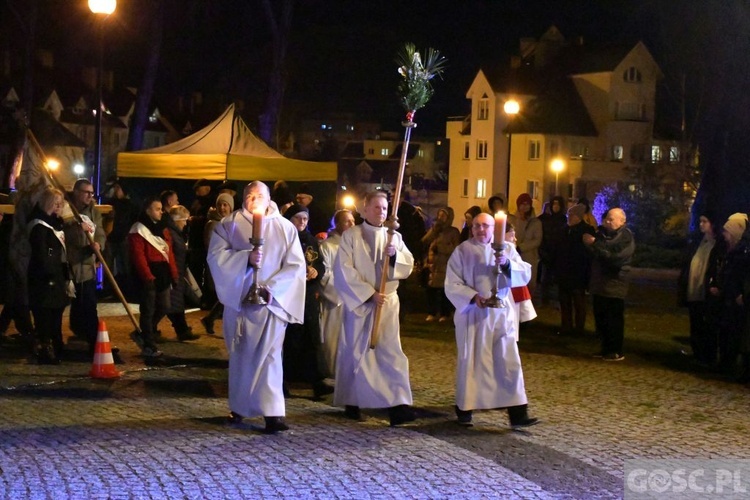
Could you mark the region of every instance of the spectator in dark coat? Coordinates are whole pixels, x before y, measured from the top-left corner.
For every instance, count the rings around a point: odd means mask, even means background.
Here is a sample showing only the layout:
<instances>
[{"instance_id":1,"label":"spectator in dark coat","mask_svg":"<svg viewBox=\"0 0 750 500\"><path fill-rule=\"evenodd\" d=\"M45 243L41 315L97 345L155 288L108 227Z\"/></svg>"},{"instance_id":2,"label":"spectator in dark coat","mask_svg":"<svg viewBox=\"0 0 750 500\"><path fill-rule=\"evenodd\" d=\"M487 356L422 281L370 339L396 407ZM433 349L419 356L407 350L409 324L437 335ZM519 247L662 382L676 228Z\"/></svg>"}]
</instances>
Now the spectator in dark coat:
<instances>
[{"instance_id":1,"label":"spectator in dark coat","mask_svg":"<svg viewBox=\"0 0 750 500\"><path fill-rule=\"evenodd\" d=\"M743 213L735 213L728 218L723 227L722 234L726 244L726 254L719 268L716 286L708 290L714 295L720 297L722 304L719 341L719 353L721 366L726 372L742 381L747 381L750 374L750 338L748 334L748 323L747 304L750 304L750 287L748 283L750 276L750 236L747 232L747 215Z\"/></svg>"},{"instance_id":2,"label":"spectator in dark coat","mask_svg":"<svg viewBox=\"0 0 750 500\"><path fill-rule=\"evenodd\" d=\"M127 236L138 215L139 209L128 196L122 185L118 182L112 182L106 192L105 203L111 205L113 221L111 230L107 236L107 254L109 258L109 266L117 282L123 293L129 296L133 293L132 275L127 243Z\"/></svg>"},{"instance_id":3,"label":"spectator in dark coat","mask_svg":"<svg viewBox=\"0 0 750 500\"><path fill-rule=\"evenodd\" d=\"M293 204L284 212L284 216L297 228L299 239L306 262L306 286L304 320L302 324L288 324L283 346L283 356L284 376L287 381L298 381L312 384L315 399L333 392L333 387L324 384L324 375L319 364L320 358L321 343L319 294L320 290L320 282L325 272L325 268L317 239L307 230L309 215L306 207L299 204Z\"/></svg>"},{"instance_id":4,"label":"spectator in dark coat","mask_svg":"<svg viewBox=\"0 0 750 500\"><path fill-rule=\"evenodd\" d=\"M209 209L213 206L214 200L211 191L211 184L205 179L201 179L195 183L194 188L195 198L190 208L190 214L188 238L188 265L193 275L205 293L204 284L204 269L206 268L207 248L203 238L205 226L207 222ZM203 307L210 308L212 304L204 304Z\"/></svg>"},{"instance_id":5,"label":"spectator in dark coat","mask_svg":"<svg viewBox=\"0 0 750 500\"><path fill-rule=\"evenodd\" d=\"M583 241L583 234L595 235L595 228L582 221L586 209L582 204L577 204L567 210L567 224L566 231L557 247L551 254L551 258L556 271L555 276L558 287L561 316L561 329L559 333L565 334L574 332L580 334L584 332L586 319L586 298L585 293L589 283L591 262L591 254L587 251Z\"/></svg>"},{"instance_id":6,"label":"spectator in dark coat","mask_svg":"<svg viewBox=\"0 0 750 500\"><path fill-rule=\"evenodd\" d=\"M555 275L557 271L555 264L556 263L555 254L565 238L568 228L568 221L566 221L566 207L564 198L561 196L554 196L549 203L549 212L542 213L538 218L542 223L542 238L539 250L540 263L539 264L539 269L542 297L542 303L546 304L550 298L552 285L555 283Z\"/></svg>"},{"instance_id":7,"label":"spectator in dark coat","mask_svg":"<svg viewBox=\"0 0 750 500\"><path fill-rule=\"evenodd\" d=\"M28 269L28 280L29 292L32 297L31 304L37 338L37 356L39 364L58 364L63 347L62 334L62 318L65 307L69 304L68 291L68 283L71 278L66 256L65 239L61 215L64 204L62 191L48 187L41 196L39 203L30 216L29 235L31 246L31 256Z\"/></svg>"},{"instance_id":8,"label":"spectator in dark coat","mask_svg":"<svg viewBox=\"0 0 750 500\"><path fill-rule=\"evenodd\" d=\"M186 263L187 255L187 245L183 234L189 218L189 212L187 208L181 205L175 205L170 208L168 213L164 213L163 218L168 218L170 222L167 226L172 242L172 249L178 271L179 278L170 291L170 301L169 306L166 310L166 315L170 321L179 341L188 341L198 339L199 335L193 333L187 322L185 314L186 279L187 271ZM158 324L161 318L155 318L154 323L158 333ZM154 338L158 342L159 334Z\"/></svg>"},{"instance_id":9,"label":"spectator in dark coat","mask_svg":"<svg viewBox=\"0 0 750 500\"><path fill-rule=\"evenodd\" d=\"M624 300L627 294L629 282L630 263L635 250L634 236L626 226L626 214L620 207L609 209L595 236L583 234L583 242L592 253L593 257L589 289L593 297L593 306L597 333L601 340L601 357L607 361L624 361L623 349L624 331Z\"/></svg>"}]
</instances>

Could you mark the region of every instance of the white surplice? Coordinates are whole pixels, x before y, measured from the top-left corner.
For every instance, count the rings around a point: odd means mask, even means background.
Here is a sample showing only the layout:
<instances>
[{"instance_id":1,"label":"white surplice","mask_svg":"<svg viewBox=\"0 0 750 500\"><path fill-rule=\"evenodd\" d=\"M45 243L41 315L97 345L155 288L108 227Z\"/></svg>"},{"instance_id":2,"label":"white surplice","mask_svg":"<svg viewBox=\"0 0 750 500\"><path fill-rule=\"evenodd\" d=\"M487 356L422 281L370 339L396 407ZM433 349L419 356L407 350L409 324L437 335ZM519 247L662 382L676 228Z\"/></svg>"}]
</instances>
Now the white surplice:
<instances>
[{"instance_id":1,"label":"white surplice","mask_svg":"<svg viewBox=\"0 0 750 500\"><path fill-rule=\"evenodd\" d=\"M481 308L470 302L477 293L484 298L490 297L495 278L495 259L494 252L489 244L482 244L471 239L458 246L449 259L445 283L446 295L456 308L454 319L458 354L456 384L456 404L462 410L501 408L527 404L522 368L516 341L518 337L516 314L509 287L527 285L531 275L531 266L523 261L513 245L506 245L505 253L510 261L509 271L502 273L499 278L499 293L505 304L505 308Z\"/></svg>"},{"instance_id":2,"label":"white surplice","mask_svg":"<svg viewBox=\"0 0 750 500\"><path fill-rule=\"evenodd\" d=\"M254 271L248 264L248 257L252 247L249 240L252 235L252 214L243 208L230 214L215 225L210 241L207 259L219 299L224 306L223 331L229 358L229 405L231 410L245 417L262 416L286 416L283 389L282 347L287 323L302 323L304 313L306 264L298 239L298 231L289 221L281 217L273 204L264 220L262 235L264 239L263 254L257 283L269 289L273 300L267 305L250 305L243 302L252 284Z\"/></svg>"},{"instance_id":3,"label":"white surplice","mask_svg":"<svg viewBox=\"0 0 750 500\"><path fill-rule=\"evenodd\" d=\"M325 267L325 272L320 282L322 300L321 301L321 316L320 320L322 341L322 351L323 364L328 376L335 377L335 363L339 337L343 323L343 304L334 283L333 267L341 239L341 235L332 231L328 237L320 245L320 254Z\"/></svg>"},{"instance_id":4,"label":"white surplice","mask_svg":"<svg viewBox=\"0 0 750 500\"><path fill-rule=\"evenodd\" d=\"M344 307L343 330L339 338L336 366L334 404L339 406L350 405L366 408L381 408L412 404L412 395L410 386L408 360L402 350L399 331L399 300L396 292L400 279L406 279L412 271L414 259L398 232L393 235L393 243L396 248L396 255L389 259L386 289L386 301L382 308L379 324L379 340L374 350L369 347L374 316L375 306L369 299L380 288L382 257L388 237L386 228L372 226L365 222L346 231L342 236L334 267L334 280Z\"/></svg>"}]
</instances>

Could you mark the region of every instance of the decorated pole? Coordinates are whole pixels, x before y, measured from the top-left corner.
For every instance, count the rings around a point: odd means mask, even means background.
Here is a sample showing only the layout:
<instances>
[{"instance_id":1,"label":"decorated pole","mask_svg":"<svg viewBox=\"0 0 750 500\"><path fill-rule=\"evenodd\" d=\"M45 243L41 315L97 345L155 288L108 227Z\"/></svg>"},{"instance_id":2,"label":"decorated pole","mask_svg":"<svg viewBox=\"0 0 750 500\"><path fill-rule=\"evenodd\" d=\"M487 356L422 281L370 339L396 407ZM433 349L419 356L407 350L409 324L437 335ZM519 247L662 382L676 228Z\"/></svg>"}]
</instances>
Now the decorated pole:
<instances>
[{"instance_id":1,"label":"decorated pole","mask_svg":"<svg viewBox=\"0 0 750 500\"><path fill-rule=\"evenodd\" d=\"M95 255L101 264L106 275L116 294L122 303L133 325L138 333L142 333L137 320L134 314L106 263L100 250L94 248ZM28 140L34 148L41 159L46 165L46 155L30 129L26 129ZM51 171L45 166L43 169L53 186L67 195L67 192ZM82 225L83 221L72 200L68 199L68 204L77 223ZM90 232L85 231L90 243L94 242L93 236Z\"/></svg>"},{"instance_id":2,"label":"decorated pole","mask_svg":"<svg viewBox=\"0 0 750 500\"><path fill-rule=\"evenodd\" d=\"M406 119L402 124L405 128L404 140L400 159L398 175L391 206L391 213L385 223L388 230L387 246L391 244L394 233L398 230L399 226L397 213L399 208L411 132L417 125L414 121L414 117L417 110L425 106L434 93L430 80L442 74L446 61L437 50L430 48L426 51L426 56L424 62L414 44L407 43L397 57L396 61L399 65L398 71L402 78L398 86L399 99L406 112ZM375 349L379 339L379 324L383 306L376 305L370 340L370 348ZM381 276L378 293L383 294L386 288L390 257L383 252L381 264Z\"/></svg>"}]
</instances>

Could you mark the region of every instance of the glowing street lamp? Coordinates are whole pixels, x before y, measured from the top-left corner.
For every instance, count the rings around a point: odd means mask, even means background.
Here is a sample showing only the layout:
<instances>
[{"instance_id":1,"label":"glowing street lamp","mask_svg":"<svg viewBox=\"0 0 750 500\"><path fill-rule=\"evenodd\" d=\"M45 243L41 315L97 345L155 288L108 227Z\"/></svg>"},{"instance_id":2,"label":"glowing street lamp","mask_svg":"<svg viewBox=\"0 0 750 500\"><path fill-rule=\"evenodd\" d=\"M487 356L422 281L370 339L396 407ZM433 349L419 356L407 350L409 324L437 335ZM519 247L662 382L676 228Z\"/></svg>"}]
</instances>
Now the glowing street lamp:
<instances>
[{"instance_id":1,"label":"glowing street lamp","mask_svg":"<svg viewBox=\"0 0 750 500\"><path fill-rule=\"evenodd\" d=\"M74 173L77 177L81 177L85 171L85 167L82 164L78 163L74 165L72 169Z\"/></svg>"},{"instance_id":2,"label":"glowing street lamp","mask_svg":"<svg viewBox=\"0 0 750 500\"><path fill-rule=\"evenodd\" d=\"M511 125L514 118L520 111L520 104L515 99L510 99L504 103L503 109L508 117L508 148L507 171L506 196L510 200L510 189L511 167L511 144L512 132Z\"/></svg>"},{"instance_id":3,"label":"glowing street lamp","mask_svg":"<svg viewBox=\"0 0 750 500\"><path fill-rule=\"evenodd\" d=\"M103 100L102 83L104 44L104 20L116 10L116 0L89 0L88 5L91 12L103 18L99 24L98 42L99 48L97 73L96 77L97 95L97 105L95 119L95 160L93 184L95 188L96 196L99 197L101 172L102 140L102 120Z\"/></svg>"},{"instance_id":4,"label":"glowing street lamp","mask_svg":"<svg viewBox=\"0 0 750 500\"><path fill-rule=\"evenodd\" d=\"M57 170L60 166L60 162L52 158L48 158L45 164L48 170L54 171Z\"/></svg>"},{"instance_id":5,"label":"glowing street lamp","mask_svg":"<svg viewBox=\"0 0 750 500\"><path fill-rule=\"evenodd\" d=\"M559 195L559 173L563 171L565 167L565 163L561 159L557 158L551 162L551 168L554 173L555 171L555 195Z\"/></svg>"}]
</instances>

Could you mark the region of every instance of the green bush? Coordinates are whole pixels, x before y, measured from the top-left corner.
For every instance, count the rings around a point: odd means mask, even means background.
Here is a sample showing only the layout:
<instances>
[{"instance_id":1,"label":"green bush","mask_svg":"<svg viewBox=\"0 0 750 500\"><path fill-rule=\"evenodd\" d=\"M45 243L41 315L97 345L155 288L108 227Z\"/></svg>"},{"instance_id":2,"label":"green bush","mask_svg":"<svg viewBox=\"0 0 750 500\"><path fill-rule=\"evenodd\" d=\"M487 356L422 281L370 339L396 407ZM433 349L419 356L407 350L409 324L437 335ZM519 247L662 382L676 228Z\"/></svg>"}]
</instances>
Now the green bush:
<instances>
[{"instance_id":1,"label":"green bush","mask_svg":"<svg viewBox=\"0 0 750 500\"><path fill-rule=\"evenodd\" d=\"M636 244L636 248L632 263L633 267L648 268L679 268L681 264L683 253L683 249L675 248L667 248L645 244Z\"/></svg>"}]
</instances>

